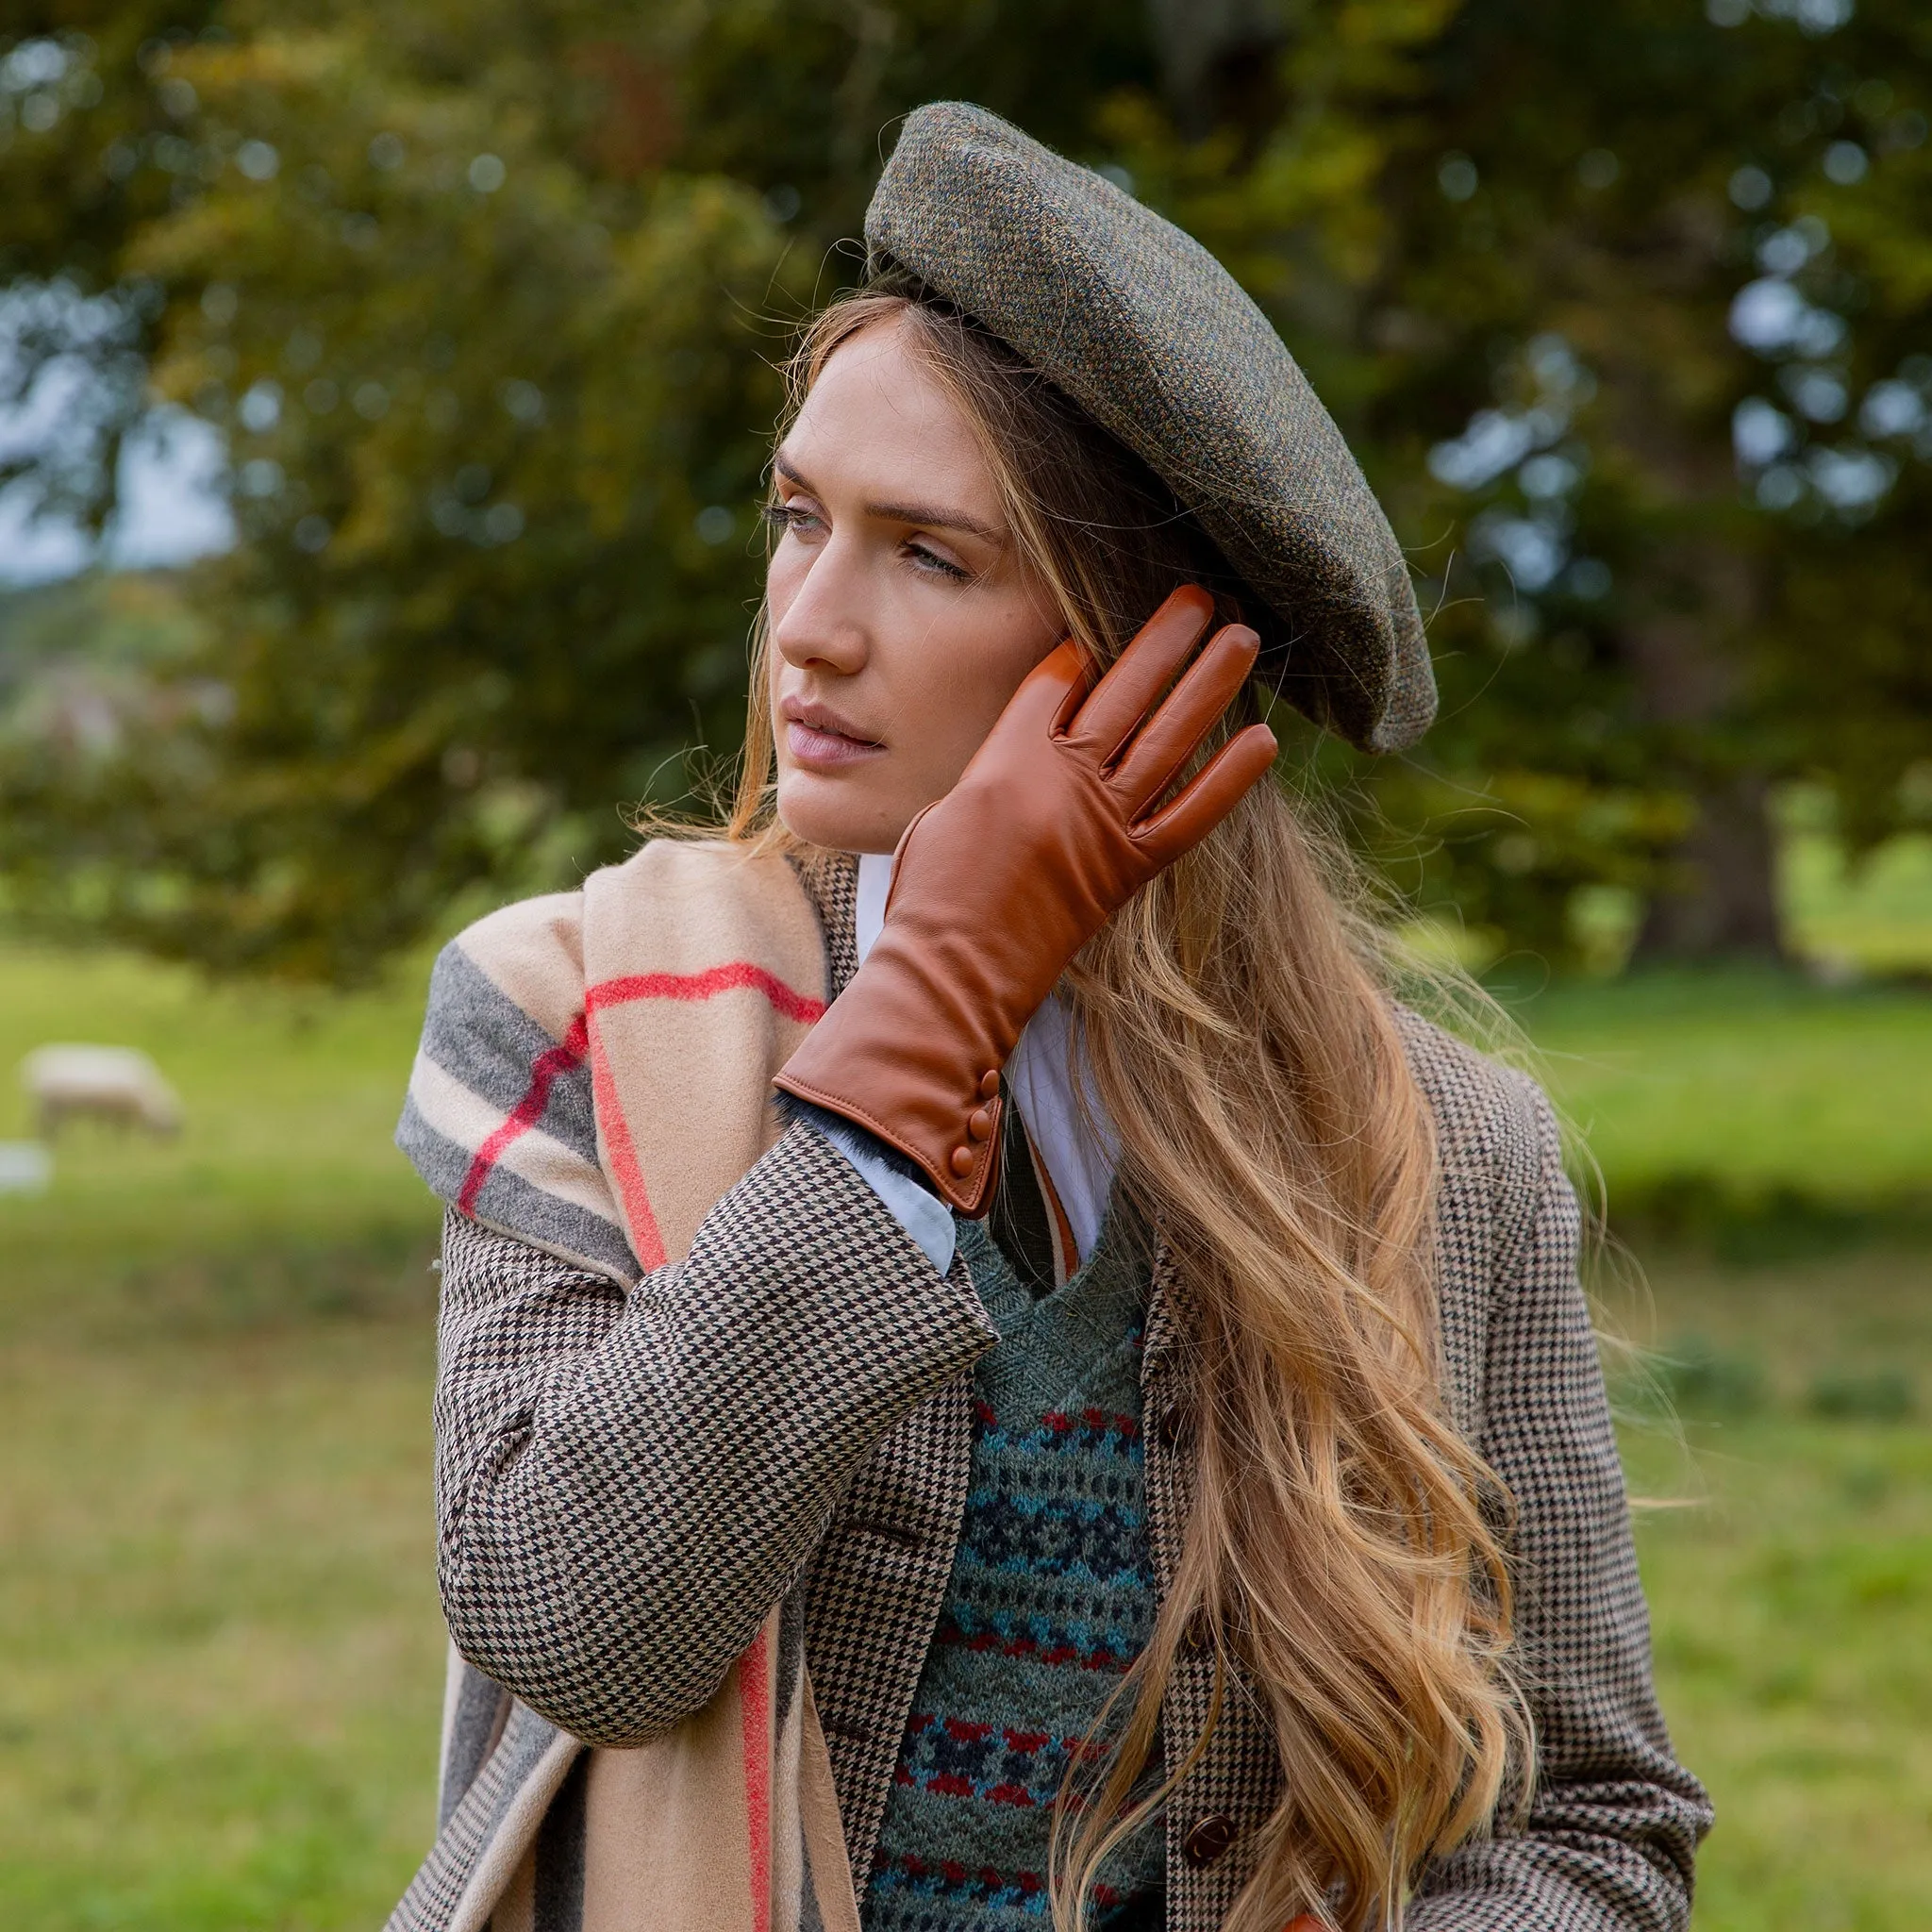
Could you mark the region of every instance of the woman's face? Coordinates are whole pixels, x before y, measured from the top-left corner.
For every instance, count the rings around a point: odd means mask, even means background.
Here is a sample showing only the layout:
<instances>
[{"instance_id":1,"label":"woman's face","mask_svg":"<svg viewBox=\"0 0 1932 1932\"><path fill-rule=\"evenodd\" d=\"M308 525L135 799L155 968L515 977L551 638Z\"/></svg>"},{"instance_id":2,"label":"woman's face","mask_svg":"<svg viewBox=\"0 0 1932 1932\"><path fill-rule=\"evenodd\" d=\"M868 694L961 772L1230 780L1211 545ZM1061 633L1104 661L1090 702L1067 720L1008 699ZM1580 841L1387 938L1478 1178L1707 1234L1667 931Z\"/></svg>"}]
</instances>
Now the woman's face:
<instances>
[{"instance_id":1,"label":"woman's face","mask_svg":"<svg viewBox=\"0 0 1932 1932\"><path fill-rule=\"evenodd\" d=\"M951 789L1021 680L1057 643L1061 631L1022 564L991 476L965 418L933 380L898 321L873 325L841 346L826 363L774 459L775 511L784 525L769 563L767 591L772 641L770 696L777 765L777 812L790 830L810 843L855 852L891 852L913 816Z\"/></svg>"}]
</instances>

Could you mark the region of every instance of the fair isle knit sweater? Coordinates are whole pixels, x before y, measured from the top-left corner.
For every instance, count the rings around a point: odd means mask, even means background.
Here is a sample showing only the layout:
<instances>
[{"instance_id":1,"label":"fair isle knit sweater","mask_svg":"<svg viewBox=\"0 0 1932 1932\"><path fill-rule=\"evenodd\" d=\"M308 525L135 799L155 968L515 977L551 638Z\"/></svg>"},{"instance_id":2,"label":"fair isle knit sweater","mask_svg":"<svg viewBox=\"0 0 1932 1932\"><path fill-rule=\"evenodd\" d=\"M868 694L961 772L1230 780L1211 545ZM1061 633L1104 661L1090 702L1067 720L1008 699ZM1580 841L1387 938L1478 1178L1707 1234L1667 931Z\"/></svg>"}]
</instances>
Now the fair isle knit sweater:
<instances>
[{"instance_id":1,"label":"fair isle knit sweater","mask_svg":"<svg viewBox=\"0 0 1932 1932\"><path fill-rule=\"evenodd\" d=\"M961 1249L1001 1341L975 1371L971 1483L955 1565L901 1750L861 1916L867 1932L1039 1932L1048 1923L1046 1873L1053 1807L1071 1757L1151 1632L1157 1598L1145 1525L1139 1365L1149 1270L1144 1240L1116 1201L1089 1261L1060 1287L1025 1283L979 1224L960 1223ZM1107 1865L1094 1897L1099 1924L1159 1924L1165 1852L1158 1821Z\"/></svg>"}]
</instances>

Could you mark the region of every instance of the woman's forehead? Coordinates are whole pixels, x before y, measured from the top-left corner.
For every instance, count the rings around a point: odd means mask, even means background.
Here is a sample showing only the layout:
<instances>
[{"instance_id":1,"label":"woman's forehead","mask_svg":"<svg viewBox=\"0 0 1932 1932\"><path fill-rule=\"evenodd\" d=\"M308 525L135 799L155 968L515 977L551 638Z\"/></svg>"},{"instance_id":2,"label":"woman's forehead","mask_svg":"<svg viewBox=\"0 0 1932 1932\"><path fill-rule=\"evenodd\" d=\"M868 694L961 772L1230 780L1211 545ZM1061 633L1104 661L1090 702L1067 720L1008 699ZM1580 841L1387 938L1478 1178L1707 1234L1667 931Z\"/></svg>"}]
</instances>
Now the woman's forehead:
<instances>
[{"instance_id":1,"label":"woman's forehead","mask_svg":"<svg viewBox=\"0 0 1932 1932\"><path fill-rule=\"evenodd\" d=\"M839 346L823 366L781 446L782 467L820 491L849 490L883 501L928 500L940 496L989 525L1003 525L996 485L973 425L930 369L900 322L874 323Z\"/></svg>"}]
</instances>

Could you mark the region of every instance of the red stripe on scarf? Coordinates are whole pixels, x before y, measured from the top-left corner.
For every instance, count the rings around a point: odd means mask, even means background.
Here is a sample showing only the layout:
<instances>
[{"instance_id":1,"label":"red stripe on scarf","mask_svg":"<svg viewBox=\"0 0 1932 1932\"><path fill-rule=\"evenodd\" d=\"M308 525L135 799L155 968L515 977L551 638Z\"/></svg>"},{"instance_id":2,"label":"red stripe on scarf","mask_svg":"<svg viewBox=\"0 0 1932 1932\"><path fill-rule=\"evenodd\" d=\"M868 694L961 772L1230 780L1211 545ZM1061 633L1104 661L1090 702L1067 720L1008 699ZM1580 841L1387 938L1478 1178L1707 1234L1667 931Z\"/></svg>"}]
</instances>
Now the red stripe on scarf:
<instances>
[{"instance_id":1,"label":"red stripe on scarf","mask_svg":"<svg viewBox=\"0 0 1932 1932\"><path fill-rule=\"evenodd\" d=\"M749 1841L753 1932L771 1932L771 1808L770 1664L767 1630L762 1629L739 1664L739 1676L743 1763Z\"/></svg>"},{"instance_id":2,"label":"red stripe on scarf","mask_svg":"<svg viewBox=\"0 0 1932 1932\"><path fill-rule=\"evenodd\" d=\"M600 1037L593 1031L591 1037L591 1064L595 1117L603 1135L607 1154L621 1194L634 1251L645 1274L663 1266L668 1257L650 1201L632 1137L618 1099L614 1078Z\"/></svg>"},{"instance_id":3,"label":"red stripe on scarf","mask_svg":"<svg viewBox=\"0 0 1932 1932\"><path fill-rule=\"evenodd\" d=\"M537 1124L546 1108L550 1090L557 1079L581 1066L589 1043L586 1023L580 1015L571 1025L562 1042L541 1055L532 1066L530 1083L516 1108L484 1141L471 1163L456 1205L465 1215L473 1214L476 1200L491 1171L508 1146Z\"/></svg>"},{"instance_id":4,"label":"red stripe on scarf","mask_svg":"<svg viewBox=\"0 0 1932 1932\"><path fill-rule=\"evenodd\" d=\"M754 989L763 993L781 1016L808 1024L824 1016L825 1002L798 992L767 970L748 961L732 961L694 974L654 974L631 975L601 982L587 989L586 1002L589 1011L647 998L702 1002L728 991Z\"/></svg>"},{"instance_id":5,"label":"red stripe on scarf","mask_svg":"<svg viewBox=\"0 0 1932 1932\"><path fill-rule=\"evenodd\" d=\"M750 961L732 961L695 974L648 974L603 981L586 990L586 1012L574 1021L563 1041L533 1062L530 1083L517 1108L483 1142L467 1172L457 1204L460 1212L471 1215L489 1176L510 1144L541 1121L556 1078L577 1068L591 1056L595 1107L621 1190L640 1263L647 1273L664 1264L666 1257L628 1128L624 1121L605 1056L591 1035L587 1019L603 1008L647 999L703 1001L733 990L758 990L782 1016L807 1024L816 1022L824 1012L826 1003L797 991L767 970Z\"/></svg>"},{"instance_id":6,"label":"red stripe on scarf","mask_svg":"<svg viewBox=\"0 0 1932 1932\"><path fill-rule=\"evenodd\" d=\"M653 974L630 975L596 983L586 990L586 1011L589 1018L616 1006L655 999L698 1003L732 991L752 990L761 992L781 1015L808 1024L824 1015L824 1002L799 993L765 969L748 961L732 961L695 974ZM663 1265L667 1257L627 1124L624 1120L608 1060L593 1024L591 1034L591 1064L596 1114L630 1226L634 1251L646 1274Z\"/></svg>"}]
</instances>

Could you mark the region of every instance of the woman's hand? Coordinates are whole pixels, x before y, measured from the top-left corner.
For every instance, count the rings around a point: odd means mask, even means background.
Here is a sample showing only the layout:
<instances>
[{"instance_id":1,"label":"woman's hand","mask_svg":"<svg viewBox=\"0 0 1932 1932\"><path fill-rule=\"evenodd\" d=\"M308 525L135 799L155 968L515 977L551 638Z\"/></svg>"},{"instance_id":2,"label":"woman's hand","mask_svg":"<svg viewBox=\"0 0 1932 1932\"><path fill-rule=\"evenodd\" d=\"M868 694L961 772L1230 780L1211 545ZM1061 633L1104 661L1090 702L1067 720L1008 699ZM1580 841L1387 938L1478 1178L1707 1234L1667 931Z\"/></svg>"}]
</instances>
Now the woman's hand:
<instances>
[{"instance_id":1,"label":"woman's hand","mask_svg":"<svg viewBox=\"0 0 1932 1932\"><path fill-rule=\"evenodd\" d=\"M952 791L917 816L901 839L883 931L858 973L776 1078L780 1089L856 1121L915 1160L954 1208L977 1214L991 1191L997 1137L999 1074L1025 1025L1078 950L1134 892L1208 834L1272 764L1276 741L1264 724L1241 731L1169 803L1161 797L1251 674L1258 641L1244 625L1225 626L1188 663L1213 612L1207 591L1189 586L1172 594L1096 686L1072 641L1059 645L1023 683Z\"/></svg>"}]
</instances>

